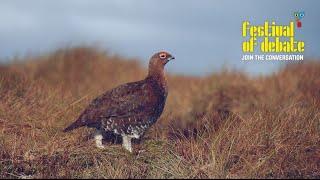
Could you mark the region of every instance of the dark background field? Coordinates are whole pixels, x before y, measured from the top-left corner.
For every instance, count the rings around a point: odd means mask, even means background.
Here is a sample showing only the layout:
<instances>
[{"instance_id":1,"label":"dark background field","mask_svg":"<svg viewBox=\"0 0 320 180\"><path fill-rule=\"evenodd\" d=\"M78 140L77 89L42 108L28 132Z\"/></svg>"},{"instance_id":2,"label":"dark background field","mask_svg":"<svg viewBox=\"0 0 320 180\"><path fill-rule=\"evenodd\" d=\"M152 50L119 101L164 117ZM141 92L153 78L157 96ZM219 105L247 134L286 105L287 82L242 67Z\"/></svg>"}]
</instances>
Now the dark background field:
<instances>
[{"instance_id":1,"label":"dark background field","mask_svg":"<svg viewBox=\"0 0 320 180\"><path fill-rule=\"evenodd\" d=\"M244 73L226 69L204 77L183 76L168 74L169 94L165 110L157 124L151 128L141 142L134 145L135 153L129 154L118 144L109 143L108 148L104 150L96 149L91 138L92 130L85 127L66 134L61 131L75 119L94 97L120 84L141 79L146 75L146 68L137 61L110 55L98 49L87 47L59 49L46 55L11 59L10 63L0 65L0 178L23 178L27 177L40 178L300 178L320 178L320 62L308 60L302 63L288 65L272 75L256 77L249 76ZM171 63L181 63L178 59Z\"/></svg>"}]
</instances>

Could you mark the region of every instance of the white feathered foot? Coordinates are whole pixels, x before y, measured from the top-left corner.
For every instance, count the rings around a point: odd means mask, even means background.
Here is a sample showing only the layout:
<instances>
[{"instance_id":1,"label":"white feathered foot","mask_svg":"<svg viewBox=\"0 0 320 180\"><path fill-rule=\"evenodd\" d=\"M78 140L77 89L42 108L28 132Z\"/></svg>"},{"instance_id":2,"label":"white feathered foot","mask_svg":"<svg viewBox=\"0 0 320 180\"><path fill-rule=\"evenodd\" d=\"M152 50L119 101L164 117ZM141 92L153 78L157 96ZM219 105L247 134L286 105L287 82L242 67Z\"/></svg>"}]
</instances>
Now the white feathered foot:
<instances>
[{"instance_id":1,"label":"white feathered foot","mask_svg":"<svg viewBox=\"0 0 320 180\"><path fill-rule=\"evenodd\" d=\"M100 149L104 149L105 147L102 142L103 138L102 132L99 130L97 130L94 136L95 141L96 145L96 147Z\"/></svg>"},{"instance_id":2,"label":"white feathered foot","mask_svg":"<svg viewBox=\"0 0 320 180\"><path fill-rule=\"evenodd\" d=\"M132 148L131 139L133 138L126 135L123 135L122 138L123 142L122 146L131 153L132 153Z\"/></svg>"}]
</instances>

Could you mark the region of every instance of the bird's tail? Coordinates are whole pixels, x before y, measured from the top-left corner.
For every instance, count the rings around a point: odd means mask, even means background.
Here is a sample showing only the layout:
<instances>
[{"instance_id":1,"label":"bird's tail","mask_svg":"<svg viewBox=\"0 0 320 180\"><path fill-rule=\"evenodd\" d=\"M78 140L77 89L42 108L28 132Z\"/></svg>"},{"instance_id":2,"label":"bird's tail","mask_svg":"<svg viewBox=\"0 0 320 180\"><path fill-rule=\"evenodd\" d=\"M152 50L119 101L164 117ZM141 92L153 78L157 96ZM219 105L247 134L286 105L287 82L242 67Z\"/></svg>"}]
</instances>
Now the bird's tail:
<instances>
[{"instance_id":1,"label":"bird's tail","mask_svg":"<svg viewBox=\"0 0 320 180\"><path fill-rule=\"evenodd\" d=\"M63 132L67 132L71 131L76 128L74 125L74 123L68 126L68 127L63 130Z\"/></svg>"},{"instance_id":2,"label":"bird's tail","mask_svg":"<svg viewBox=\"0 0 320 180\"><path fill-rule=\"evenodd\" d=\"M80 120L78 120L76 121L63 130L63 132L68 132L80 127L83 126L83 125Z\"/></svg>"}]
</instances>

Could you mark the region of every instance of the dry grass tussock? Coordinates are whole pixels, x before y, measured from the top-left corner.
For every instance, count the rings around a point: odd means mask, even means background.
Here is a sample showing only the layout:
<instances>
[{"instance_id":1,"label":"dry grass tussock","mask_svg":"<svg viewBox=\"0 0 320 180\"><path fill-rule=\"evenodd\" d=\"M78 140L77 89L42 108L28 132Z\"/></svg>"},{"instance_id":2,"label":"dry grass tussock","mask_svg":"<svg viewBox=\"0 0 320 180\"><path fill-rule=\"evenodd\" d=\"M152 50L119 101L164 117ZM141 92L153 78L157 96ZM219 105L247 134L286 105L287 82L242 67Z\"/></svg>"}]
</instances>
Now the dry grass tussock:
<instances>
[{"instance_id":1,"label":"dry grass tussock","mask_svg":"<svg viewBox=\"0 0 320 180\"><path fill-rule=\"evenodd\" d=\"M206 77L191 77L175 75L168 75L169 87L169 95L166 108L158 123L147 133L143 140L134 144L135 154L128 154L119 144L109 143L107 150L98 150L91 139L92 129L82 128L66 134L61 130L74 120L92 99L106 90L123 83L142 79L147 69L134 60L128 60L88 47L77 48L63 49L47 55L35 57L26 57L22 61L18 59L10 64L0 66L0 178L24 178L28 177L41 178L198 178L320 178L320 63L315 61L299 64L288 65L278 72L269 76L252 78L243 73L225 70ZM180 63L178 59L173 63Z\"/></svg>"}]
</instances>

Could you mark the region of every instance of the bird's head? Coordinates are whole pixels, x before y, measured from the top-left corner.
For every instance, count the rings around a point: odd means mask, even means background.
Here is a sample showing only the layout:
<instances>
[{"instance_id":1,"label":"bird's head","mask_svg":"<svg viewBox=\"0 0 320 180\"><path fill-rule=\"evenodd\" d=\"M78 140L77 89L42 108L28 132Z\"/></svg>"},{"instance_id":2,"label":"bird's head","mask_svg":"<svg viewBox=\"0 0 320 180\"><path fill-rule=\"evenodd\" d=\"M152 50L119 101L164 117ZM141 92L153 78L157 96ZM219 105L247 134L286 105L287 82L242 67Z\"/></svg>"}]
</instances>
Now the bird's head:
<instances>
[{"instance_id":1,"label":"bird's head","mask_svg":"<svg viewBox=\"0 0 320 180\"><path fill-rule=\"evenodd\" d=\"M153 55L150 60L149 65L149 75L156 73L159 73L163 71L165 65L170 61L174 59L175 59L170 53L163 51L162 51Z\"/></svg>"},{"instance_id":2,"label":"bird's head","mask_svg":"<svg viewBox=\"0 0 320 180\"><path fill-rule=\"evenodd\" d=\"M175 59L170 53L164 51L160 51L162 52L159 52L155 54L151 57L150 63L157 64L161 64L163 66L170 61L170 60Z\"/></svg>"}]
</instances>

